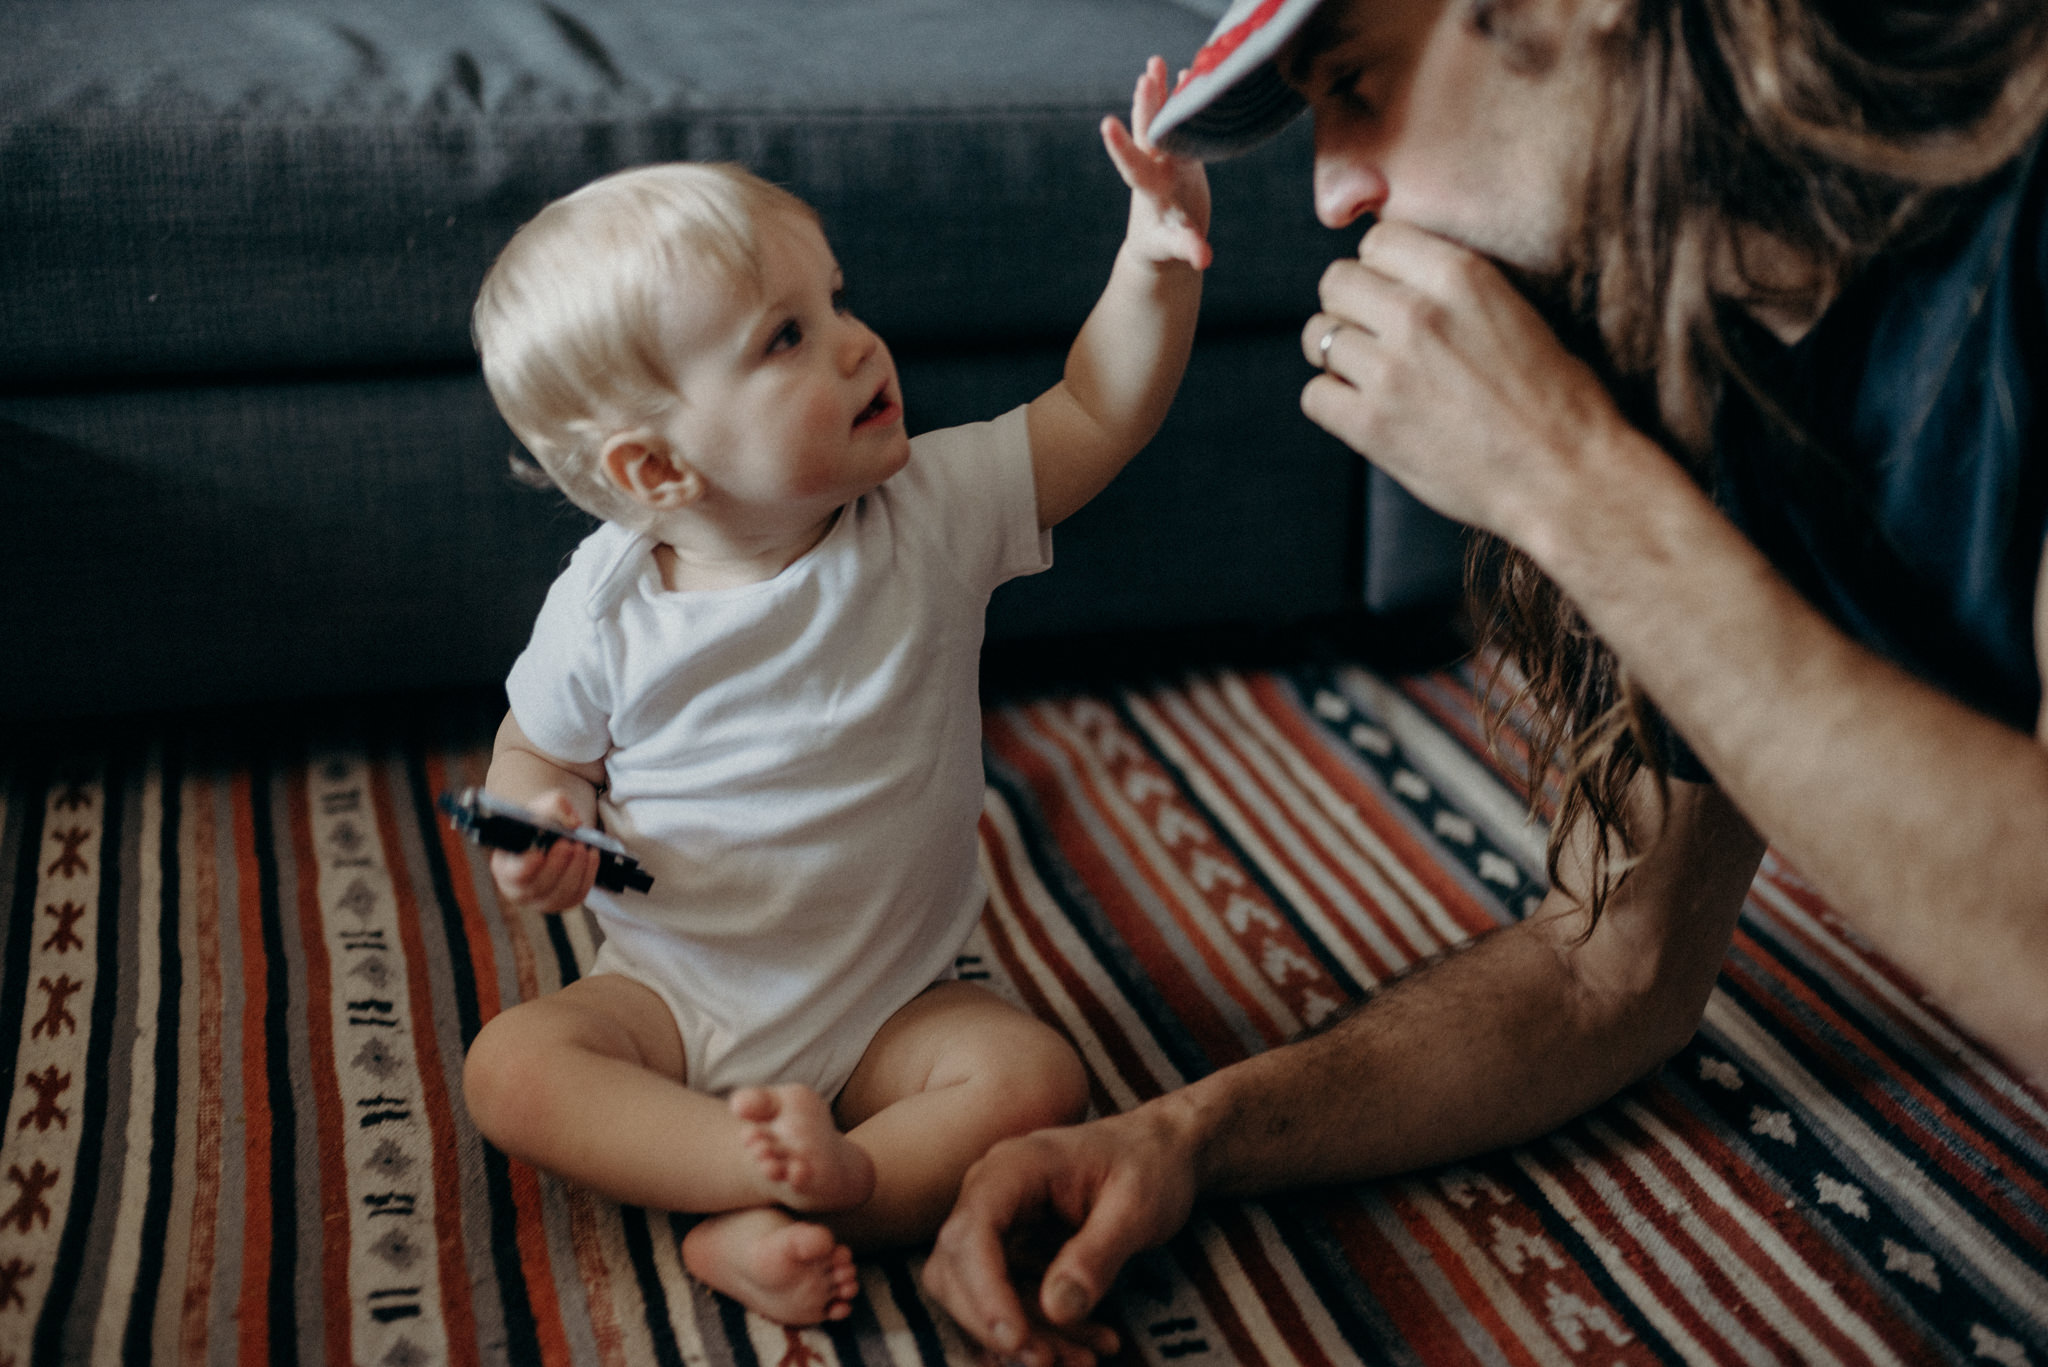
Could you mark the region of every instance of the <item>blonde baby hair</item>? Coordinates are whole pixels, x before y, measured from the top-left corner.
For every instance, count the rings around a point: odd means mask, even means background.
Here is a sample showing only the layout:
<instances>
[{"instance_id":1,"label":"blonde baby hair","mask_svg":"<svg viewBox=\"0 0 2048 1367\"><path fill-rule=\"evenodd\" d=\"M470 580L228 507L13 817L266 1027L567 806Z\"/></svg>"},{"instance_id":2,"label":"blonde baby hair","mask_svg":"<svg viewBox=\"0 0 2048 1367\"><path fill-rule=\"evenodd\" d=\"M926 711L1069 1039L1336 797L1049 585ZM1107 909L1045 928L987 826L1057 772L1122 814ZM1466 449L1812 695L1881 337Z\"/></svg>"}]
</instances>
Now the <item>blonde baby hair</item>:
<instances>
[{"instance_id":1,"label":"blonde baby hair","mask_svg":"<svg viewBox=\"0 0 2048 1367\"><path fill-rule=\"evenodd\" d=\"M503 418L556 485L577 505L598 516L639 527L648 512L609 484L597 466L599 453L611 435L659 420L680 400L662 338L670 333L684 297L680 282L705 280L760 291L759 228L779 216L817 223L815 211L794 195L731 163L667 163L617 171L554 201L518 230L486 275L472 313L471 337L481 357L486 383Z\"/></svg>"}]
</instances>

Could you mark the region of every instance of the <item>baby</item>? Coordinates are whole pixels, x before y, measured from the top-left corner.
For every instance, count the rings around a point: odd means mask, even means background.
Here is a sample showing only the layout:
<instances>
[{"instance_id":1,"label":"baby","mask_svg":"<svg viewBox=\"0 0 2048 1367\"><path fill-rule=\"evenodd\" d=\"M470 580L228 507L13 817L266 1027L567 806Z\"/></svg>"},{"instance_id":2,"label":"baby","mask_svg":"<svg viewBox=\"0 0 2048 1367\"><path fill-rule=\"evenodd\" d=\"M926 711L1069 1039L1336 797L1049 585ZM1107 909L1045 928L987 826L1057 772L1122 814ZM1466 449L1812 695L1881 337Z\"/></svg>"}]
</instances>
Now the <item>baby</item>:
<instances>
[{"instance_id":1,"label":"baby","mask_svg":"<svg viewBox=\"0 0 2048 1367\"><path fill-rule=\"evenodd\" d=\"M604 519L555 584L513 673L486 786L552 822L606 828L654 875L651 894L593 891L597 853L570 841L490 861L501 900L513 909L552 913L588 902L606 938L587 977L494 1017L473 1042L464 1073L465 1100L480 1131L506 1152L625 1203L706 1215L683 1240L684 1263L702 1281L787 1325L845 1317L858 1288L850 1250L929 1239L949 1209L965 1168L999 1138L1076 1120L1088 1104L1085 1074L1065 1039L951 970L985 903L976 843L982 792L977 672L985 603L997 584L1050 563L1046 530L1089 501L1153 435L1172 400L1190 348L1207 247L1208 192L1201 167L1152 150L1145 135L1167 91L1157 57L1136 83L1131 129L1105 118L1104 145L1133 192L1127 239L1053 389L996 420L908 439L891 353L845 306L841 274L812 210L734 166L663 165L612 174L550 205L516 235L484 281L473 324L489 387L509 425L573 502Z\"/></svg>"}]
</instances>

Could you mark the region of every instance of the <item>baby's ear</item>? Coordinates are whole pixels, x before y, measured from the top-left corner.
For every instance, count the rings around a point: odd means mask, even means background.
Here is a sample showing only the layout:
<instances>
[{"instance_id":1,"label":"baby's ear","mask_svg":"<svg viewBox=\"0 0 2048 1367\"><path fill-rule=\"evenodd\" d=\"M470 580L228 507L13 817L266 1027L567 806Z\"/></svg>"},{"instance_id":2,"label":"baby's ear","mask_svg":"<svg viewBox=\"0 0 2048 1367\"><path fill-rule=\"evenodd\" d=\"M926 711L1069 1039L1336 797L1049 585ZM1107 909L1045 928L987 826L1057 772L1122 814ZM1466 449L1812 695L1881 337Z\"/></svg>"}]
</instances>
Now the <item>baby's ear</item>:
<instances>
[{"instance_id":1,"label":"baby's ear","mask_svg":"<svg viewBox=\"0 0 2048 1367\"><path fill-rule=\"evenodd\" d=\"M600 454L600 466L607 481L636 502L663 511L674 511L697 501L704 494L704 482L699 472L658 431L642 428L620 433L607 440Z\"/></svg>"}]
</instances>

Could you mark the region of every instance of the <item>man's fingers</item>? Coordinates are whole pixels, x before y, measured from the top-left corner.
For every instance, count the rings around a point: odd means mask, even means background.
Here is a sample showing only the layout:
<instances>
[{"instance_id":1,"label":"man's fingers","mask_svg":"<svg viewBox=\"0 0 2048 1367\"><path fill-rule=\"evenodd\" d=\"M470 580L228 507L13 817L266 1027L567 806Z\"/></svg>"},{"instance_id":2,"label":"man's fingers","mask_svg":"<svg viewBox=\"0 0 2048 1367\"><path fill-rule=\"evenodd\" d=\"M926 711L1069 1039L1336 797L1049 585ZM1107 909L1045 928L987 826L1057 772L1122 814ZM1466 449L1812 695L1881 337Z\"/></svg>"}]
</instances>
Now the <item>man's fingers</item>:
<instances>
[{"instance_id":1,"label":"man's fingers","mask_svg":"<svg viewBox=\"0 0 2048 1367\"><path fill-rule=\"evenodd\" d=\"M1425 282L1442 282L1469 259L1477 259L1476 253L1458 243L1404 221L1380 219L1362 236L1357 252L1357 260L1389 276Z\"/></svg>"},{"instance_id":2,"label":"man's fingers","mask_svg":"<svg viewBox=\"0 0 2048 1367\"><path fill-rule=\"evenodd\" d=\"M1048 1268L1041 1288L1040 1305L1049 1321L1060 1326L1074 1325L1091 1313L1128 1259L1153 1243L1152 1226L1159 1213L1154 1202L1122 1185L1111 1185L1100 1192L1081 1227L1063 1246Z\"/></svg>"},{"instance_id":3,"label":"man's fingers","mask_svg":"<svg viewBox=\"0 0 2048 1367\"><path fill-rule=\"evenodd\" d=\"M1412 286L1375 266L1341 257L1325 269L1318 286L1318 298L1323 313L1333 321L1342 320L1371 333L1385 333L1383 324L1391 313L1418 293Z\"/></svg>"},{"instance_id":4,"label":"man's fingers","mask_svg":"<svg viewBox=\"0 0 2048 1367\"><path fill-rule=\"evenodd\" d=\"M953 1213L940 1230L922 1276L926 1287L965 1329L1002 1353L1015 1353L1025 1345L1027 1330L1025 1311L1011 1284L1001 1239L1027 1203L1025 1189L1014 1182L986 1179L976 1185L972 1170Z\"/></svg>"},{"instance_id":5,"label":"man's fingers","mask_svg":"<svg viewBox=\"0 0 2048 1367\"><path fill-rule=\"evenodd\" d=\"M1334 376L1338 375L1338 354L1341 349L1355 346L1359 339L1370 335L1362 325L1327 312L1320 312L1311 316L1299 336L1304 358L1309 364Z\"/></svg>"}]
</instances>

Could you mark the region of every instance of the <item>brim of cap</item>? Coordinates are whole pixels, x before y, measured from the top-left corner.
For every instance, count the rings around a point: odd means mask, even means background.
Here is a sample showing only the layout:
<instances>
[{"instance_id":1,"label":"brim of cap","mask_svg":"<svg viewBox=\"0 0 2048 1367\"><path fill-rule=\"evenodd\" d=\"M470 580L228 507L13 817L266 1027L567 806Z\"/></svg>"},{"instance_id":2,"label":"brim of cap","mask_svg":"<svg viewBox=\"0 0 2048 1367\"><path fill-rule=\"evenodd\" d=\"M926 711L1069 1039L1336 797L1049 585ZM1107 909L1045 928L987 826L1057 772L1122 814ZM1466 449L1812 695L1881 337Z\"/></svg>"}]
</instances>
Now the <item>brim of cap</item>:
<instances>
[{"instance_id":1,"label":"brim of cap","mask_svg":"<svg viewBox=\"0 0 2048 1367\"><path fill-rule=\"evenodd\" d=\"M1315 10L1322 0L1282 0L1256 29L1244 35L1238 45L1212 68L1192 77L1169 98L1151 124L1151 142L1172 154L1208 162L1240 155L1271 138L1306 109L1305 101L1283 80L1272 59ZM1213 45L1234 27L1228 14L1209 40Z\"/></svg>"}]
</instances>

